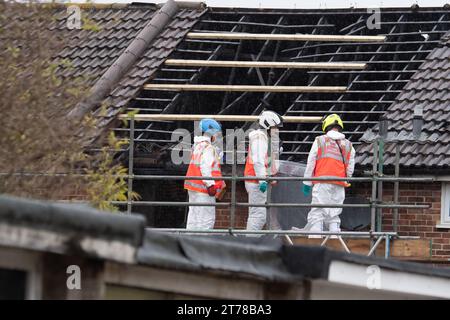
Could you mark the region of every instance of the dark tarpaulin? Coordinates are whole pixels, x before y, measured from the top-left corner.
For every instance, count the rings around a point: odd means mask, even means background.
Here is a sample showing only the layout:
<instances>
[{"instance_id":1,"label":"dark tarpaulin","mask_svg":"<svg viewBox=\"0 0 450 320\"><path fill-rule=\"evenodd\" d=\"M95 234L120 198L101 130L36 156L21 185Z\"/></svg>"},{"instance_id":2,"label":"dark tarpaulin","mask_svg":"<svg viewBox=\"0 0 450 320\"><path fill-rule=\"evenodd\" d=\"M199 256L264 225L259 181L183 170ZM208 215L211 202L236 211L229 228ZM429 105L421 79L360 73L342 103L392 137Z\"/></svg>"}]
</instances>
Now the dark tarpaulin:
<instances>
[{"instance_id":1,"label":"dark tarpaulin","mask_svg":"<svg viewBox=\"0 0 450 320\"><path fill-rule=\"evenodd\" d=\"M273 207L269 209L271 216L271 229L280 227L285 230L290 229L293 227L302 228L307 224L307 215L311 208L307 207ZM302 181L279 181L273 187L271 191L271 202L276 203L311 203L311 195L305 197L302 191ZM340 216L342 229L347 230L358 230L367 226L370 224L370 208L344 208ZM299 176L303 178L306 165L303 163L288 161L280 161L279 176L285 177L294 176ZM361 197L347 196L343 204L365 204L369 203L366 198Z\"/></svg>"}]
</instances>

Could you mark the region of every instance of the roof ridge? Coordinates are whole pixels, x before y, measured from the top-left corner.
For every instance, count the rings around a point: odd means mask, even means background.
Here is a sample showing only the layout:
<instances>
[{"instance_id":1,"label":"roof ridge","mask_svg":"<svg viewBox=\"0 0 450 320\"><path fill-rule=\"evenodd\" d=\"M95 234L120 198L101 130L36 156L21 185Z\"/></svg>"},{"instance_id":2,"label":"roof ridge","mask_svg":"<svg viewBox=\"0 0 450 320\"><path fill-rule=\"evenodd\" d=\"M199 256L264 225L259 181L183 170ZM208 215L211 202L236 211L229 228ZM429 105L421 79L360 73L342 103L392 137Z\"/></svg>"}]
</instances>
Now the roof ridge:
<instances>
[{"instance_id":1,"label":"roof ridge","mask_svg":"<svg viewBox=\"0 0 450 320\"><path fill-rule=\"evenodd\" d=\"M53 2L55 3L43 4L43 6L51 8L66 8L72 6L76 6L80 8L81 9L102 9L100 10L107 9L126 9L130 8L131 9L135 8L137 9L139 7L133 6L133 3L81 3L71 2L63 3L59 3ZM152 7L155 9L157 8L157 4L153 3L147 3L148 7Z\"/></svg>"}]
</instances>

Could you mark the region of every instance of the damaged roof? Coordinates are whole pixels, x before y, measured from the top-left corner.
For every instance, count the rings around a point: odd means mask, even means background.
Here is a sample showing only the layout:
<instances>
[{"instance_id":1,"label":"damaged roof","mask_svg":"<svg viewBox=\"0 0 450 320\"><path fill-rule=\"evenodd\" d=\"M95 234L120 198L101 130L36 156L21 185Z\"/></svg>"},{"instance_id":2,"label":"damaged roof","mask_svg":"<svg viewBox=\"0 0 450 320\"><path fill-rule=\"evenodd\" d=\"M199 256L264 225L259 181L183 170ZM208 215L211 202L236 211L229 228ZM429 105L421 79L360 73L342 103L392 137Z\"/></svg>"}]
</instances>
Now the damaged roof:
<instances>
[{"instance_id":1,"label":"damaged roof","mask_svg":"<svg viewBox=\"0 0 450 320\"><path fill-rule=\"evenodd\" d=\"M375 27L367 23L372 14L365 9L252 9L207 7L201 3L167 1L166 8L150 3L141 3L80 6L84 22L96 27L67 30L67 6L55 6L56 21L50 28L67 31L68 45L57 57L71 61L73 68L61 70L61 76L71 78L83 75L91 88L90 98L76 106L72 112L81 114L92 112L103 118L98 133L112 127L120 137L129 137L129 131L116 120L119 113L131 111L147 114L259 114L264 107L289 116L320 116L332 113L341 115L345 123L344 133L354 143L358 153L358 165L369 165L371 161L371 148L367 143L375 135L378 121L384 115L391 121L390 132L403 142L410 137L412 111L416 105L424 106L425 125L420 143L402 143L402 166L448 169L450 160L448 113L449 67L448 44L444 35L450 30L449 5L439 8L381 8L381 23ZM135 133L137 156L153 157L150 163L165 164L174 145L171 137L172 131L180 127L193 131L193 123L184 121L154 121L137 123ZM368 65L362 70L331 70L193 67L182 67L164 64L166 58L201 60L308 62L358 62ZM145 90L144 84L200 84L346 86L346 92L273 93L255 92L187 92L165 90ZM387 40L380 42L256 41L213 39L193 39L185 37L188 32L229 32L336 35L385 35ZM316 136L322 134L320 123L287 124L280 132L284 150L281 156L283 160L304 161ZM225 129L239 127L242 123L223 123ZM387 165L393 164L393 159L388 146ZM106 115L95 108L102 104L106 106ZM169 19L159 19L166 14Z\"/></svg>"},{"instance_id":2,"label":"damaged roof","mask_svg":"<svg viewBox=\"0 0 450 320\"><path fill-rule=\"evenodd\" d=\"M433 167L450 168L450 31L441 40L440 45L431 52L419 69L412 77L396 100L387 110L384 116L389 122L387 139L400 143L401 161L403 166L414 167ZM415 139L413 135L413 120L415 107L423 110L423 118L424 122L421 135ZM357 150L358 155L357 160L362 164L370 164L372 151L370 144L363 144ZM395 144L387 144L384 162L387 166L395 163ZM370 142L378 136L378 125L372 130L368 130L360 140Z\"/></svg>"},{"instance_id":3,"label":"damaged roof","mask_svg":"<svg viewBox=\"0 0 450 320\"><path fill-rule=\"evenodd\" d=\"M412 8L381 9L383 19L379 28L371 28L366 22L369 16L365 9L311 10L243 9L209 8L190 32L240 32L255 33L363 35L386 35L386 41L379 43L350 43L309 41L300 43L293 41L257 41L184 38L168 58L173 59L247 61L316 62L361 62L367 65L364 70L328 70L196 67L162 66L146 84L213 84L260 85L346 86L346 92L275 93L247 92L185 92L174 90L140 90L136 98L131 101L126 110L137 110L145 114L173 113L200 114L259 114L265 107L289 116L321 116L332 113L341 115L345 123L345 133L357 148L366 130L373 128L393 103L413 86L408 83L433 50L440 45L441 39L450 28L449 8ZM156 157L156 163L166 163L174 144L171 140L171 133L179 127L193 131L193 124L185 121L153 121L136 124L136 149L145 157ZM281 156L283 160L304 161L316 136L322 134L320 124L303 123L299 124L286 124L280 132L284 150ZM361 155L358 164L370 164L369 146L361 149ZM242 123L225 122L222 127L229 129L242 126ZM444 165L440 157L429 165ZM117 127L117 132L129 134L125 128ZM438 151L445 153L445 149Z\"/></svg>"}]
</instances>

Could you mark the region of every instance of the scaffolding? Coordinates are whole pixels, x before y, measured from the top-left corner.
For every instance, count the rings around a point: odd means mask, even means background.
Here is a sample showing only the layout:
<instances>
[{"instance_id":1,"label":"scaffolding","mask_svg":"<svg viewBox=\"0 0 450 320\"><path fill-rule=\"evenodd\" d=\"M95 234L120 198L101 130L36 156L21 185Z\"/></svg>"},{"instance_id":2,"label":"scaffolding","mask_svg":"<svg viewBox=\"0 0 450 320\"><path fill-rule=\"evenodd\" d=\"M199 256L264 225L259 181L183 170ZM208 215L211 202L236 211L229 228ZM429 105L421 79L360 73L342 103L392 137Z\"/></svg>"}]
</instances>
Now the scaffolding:
<instances>
[{"instance_id":1,"label":"scaffolding","mask_svg":"<svg viewBox=\"0 0 450 320\"><path fill-rule=\"evenodd\" d=\"M398 183L403 182L434 182L432 178L409 178L399 176L399 156L397 159L395 176L386 176L382 174L382 163L377 163L384 158L382 152L383 136L379 136L373 143L373 167L370 177L354 177L348 178L326 177L313 177L315 178L270 176L264 177L247 177L237 176L237 152L234 136L233 140L233 150L226 150L232 154L232 176L214 177L190 177L190 179L201 179L231 181L231 197L229 202L218 202L213 204L172 201L149 201L133 200L131 196L133 189L133 180L140 180L154 181L159 180L186 180L185 175L143 175L135 174L133 165L135 132L135 121L151 121L160 120L162 115L121 115L120 119L128 119L130 127L128 173L128 201L114 201L113 204L127 206L127 213L131 213L134 206L161 206L168 207L209 206L230 208L229 229L190 230L179 228L148 228L153 231L186 234L195 234L264 235L283 237L289 244L293 244L290 236L323 236L320 245L324 247L331 238L336 238L346 252L352 252L344 239L351 238L370 239L371 241L367 256L373 255L382 241L385 241L384 257L389 258L391 240L406 238L399 236L397 232L382 232L381 227L381 209L427 209L430 205L407 204L398 202ZM300 230L244 230L235 227L236 207L314 207L337 208L370 208L371 212L370 230L366 232L315 232ZM266 204L251 204L247 202L237 202L236 197L236 181L255 180L269 181L329 181L370 182L372 186L372 193L370 203L366 204L331 204L287 203L271 203L271 183L268 184ZM242 121L257 120L255 116L191 115L184 115L184 121L200 120L204 117L216 119L222 121ZM386 203L382 200L382 188L383 182L395 182L394 195L394 202ZM292 117L286 118L291 122L320 122L320 117ZM179 119L180 115L163 115L165 120ZM270 217L268 213L266 226L270 226ZM406 237L410 239L418 239L418 237ZM398 215L394 215L394 220L398 219ZM393 224L397 226L397 220Z\"/></svg>"},{"instance_id":2,"label":"scaffolding","mask_svg":"<svg viewBox=\"0 0 450 320\"><path fill-rule=\"evenodd\" d=\"M121 152L119 159L128 162L128 200L113 202L126 207L129 214L138 206L186 207L199 204L176 201L140 201L131 199L135 181L184 180L184 175L163 175L135 174L135 154L152 154L156 149L165 152L173 150L174 141L167 137L177 128L192 128L189 122L208 117L228 122L231 127L236 123L248 126L265 107L282 113L287 125L280 132L284 137L284 156L291 161L304 161L314 140L321 131L319 122L323 115L333 113L345 115L346 134L355 146L367 129L379 123L380 118L427 56L438 44L441 37L450 27L449 10L416 11L411 9L384 10L380 29L370 30L366 24L368 13L364 10L341 11L337 10L262 11L213 9L207 12L176 48L154 76L123 111L140 112L133 116L125 114L118 118L128 119L129 126L120 125L112 129L130 141L128 148L113 152ZM381 135L373 142L372 169L367 176L341 179L356 183L369 183L371 187L370 203L352 204L325 204L321 207L367 208L371 211L370 230L366 232L315 233L298 230L271 230L249 231L235 228L236 209L259 205L236 201L236 183L250 179L306 181L305 177L238 177L236 160L239 152L233 143L231 174L220 179L231 182L231 198L229 202L217 202L214 206L230 209L229 227L225 229L203 230L190 230L174 228L157 228L159 232L207 234L267 234L281 237L292 244L292 236L320 235L325 237L319 245L326 245L334 235L348 253L347 238L371 239L368 255L373 255L381 243L385 241L385 258L390 257L390 240L401 239L396 229L399 209L428 209L427 205L399 203L399 183L404 182L434 182L428 178L401 178L399 170L400 154L397 142L395 172L393 176L384 175L383 156L385 144L390 143ZM394 209L394 232L383 232L381 223L382 209ZM271 203L270 198L271 188L269 183L267 200L263 207L320 207L305 203ZM394 202L383 202L383 184L387 182L394 183ZM314 178L315 180L341 180L338 178ZM198 177L213 180L219 179L215 177Z\"/></svg>"}]
</instances>

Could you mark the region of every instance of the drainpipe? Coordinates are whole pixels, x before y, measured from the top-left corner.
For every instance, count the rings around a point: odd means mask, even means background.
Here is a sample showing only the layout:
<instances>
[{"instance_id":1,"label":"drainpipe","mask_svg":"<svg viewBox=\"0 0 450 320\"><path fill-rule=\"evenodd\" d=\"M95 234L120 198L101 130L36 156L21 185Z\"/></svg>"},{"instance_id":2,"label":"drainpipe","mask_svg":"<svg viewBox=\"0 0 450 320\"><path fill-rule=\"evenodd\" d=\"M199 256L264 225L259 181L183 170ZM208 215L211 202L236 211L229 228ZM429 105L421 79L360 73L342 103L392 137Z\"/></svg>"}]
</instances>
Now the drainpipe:
<instances>
[{"instance_id":1,"label":"drainpipe","mask_svg":"<svg viewBox=\"0 0 450 320\"><path fill-rule=\"evenodd\" d=\"M385 141L387 137L388 125L388 120L384 117L380 117L379 128L378 152L379 159L378 162L378 174L381 178L383 176L384 156ZM382 228L382 208L378 208L377 220L377 224L376 231L380 232ZM383 200L383 181L378 181L378 199L381 203Z\"/></svg>"},{"instance_id":2,"label":"drainpipe","mask_svg":"<svg viewBox=\"0 0 450 320\"><path fill-rule=\"evenodd\" d=\"M179 9L178 4L172 0L168 0L158 11L119 57L107 70L91 89L88 97L81 102L69 113L69 117L77 119L81 119L86 114L101 104L102 101L109 95L112 90L142 55L147 48L170 22Z\"/></svg>"}]
</instances>

